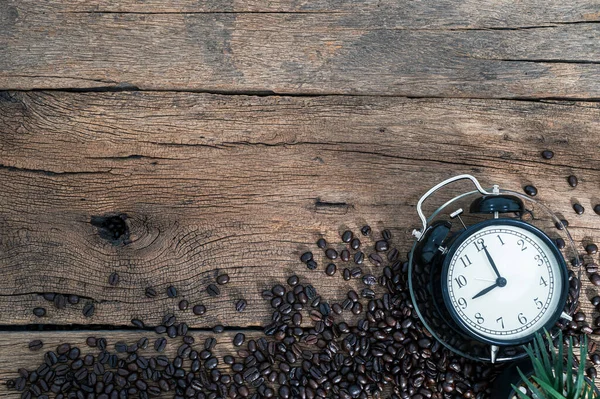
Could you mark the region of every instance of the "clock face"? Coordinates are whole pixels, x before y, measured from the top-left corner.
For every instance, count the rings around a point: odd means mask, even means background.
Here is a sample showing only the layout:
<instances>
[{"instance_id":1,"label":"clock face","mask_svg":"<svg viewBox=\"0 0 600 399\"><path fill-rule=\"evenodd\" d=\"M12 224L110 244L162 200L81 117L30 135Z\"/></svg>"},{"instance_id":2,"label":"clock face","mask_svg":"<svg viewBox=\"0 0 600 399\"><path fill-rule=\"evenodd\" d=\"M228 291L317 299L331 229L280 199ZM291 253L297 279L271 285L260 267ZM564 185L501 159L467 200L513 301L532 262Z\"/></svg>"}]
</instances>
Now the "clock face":
<instances>
[{"instance_id":1,"label":"clock face","mask_svg":"<svg viewBox=\"0 0 600 399\"><path fill-rule=\"evenodd\" d=\"M521 221L496 219L472 226L453 245L445 261L442 279L444 298L454 319L475 337L497 344L514 344L528 341L534 333L544 328L549 328L556 321L564 306L568 285L566 266L561 254L548 237L538 229Z\"/></svg>"}]
</instances>

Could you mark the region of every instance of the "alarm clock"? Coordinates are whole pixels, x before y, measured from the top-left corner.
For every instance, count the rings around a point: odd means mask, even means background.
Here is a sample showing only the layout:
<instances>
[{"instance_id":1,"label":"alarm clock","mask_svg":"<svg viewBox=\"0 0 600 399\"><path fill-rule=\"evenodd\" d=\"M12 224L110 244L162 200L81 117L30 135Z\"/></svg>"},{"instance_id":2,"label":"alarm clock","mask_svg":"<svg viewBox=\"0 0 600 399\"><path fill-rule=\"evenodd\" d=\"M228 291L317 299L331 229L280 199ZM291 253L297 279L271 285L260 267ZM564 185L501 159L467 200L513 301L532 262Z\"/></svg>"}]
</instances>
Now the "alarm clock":
<instances>
[{"instance_id":1,"label":"alarm clock","mask_svg":"<svg viewBox=\"0 0 600 399\"><path fill-rule=\"evenodd\" d=\"M516 359L526 356L523 345L531 341L537 332L556 331L560 324L570 322L577 298L569 290L569 267L555 240L560 236L572 252L576 254L574 245L565 227L550 210L538 202L514 191L502 190L496 185L486 191L472 175L459 175L443 181L426 192L419 200L416 209L423 227L412 232L416 240L409 257L409 286L414 307L426 328L443 344L463 356L481 361L496 362ZM447 202L426 218L423 212L423 202L441 188L460 180L470 180L477 190L464 193Z\"/></svg>"}]
</instances>

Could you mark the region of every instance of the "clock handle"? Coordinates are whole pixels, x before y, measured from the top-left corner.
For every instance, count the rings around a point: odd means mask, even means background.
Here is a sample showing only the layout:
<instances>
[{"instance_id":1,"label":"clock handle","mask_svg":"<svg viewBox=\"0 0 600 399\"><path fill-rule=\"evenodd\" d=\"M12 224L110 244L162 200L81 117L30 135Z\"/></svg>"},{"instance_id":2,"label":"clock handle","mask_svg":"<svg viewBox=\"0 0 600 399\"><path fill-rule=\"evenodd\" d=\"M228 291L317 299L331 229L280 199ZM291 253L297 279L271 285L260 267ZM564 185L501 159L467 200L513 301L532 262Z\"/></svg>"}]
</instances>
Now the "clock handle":
<instances>
[{"instance_id":1,"label":"clock handle","mask_svg":"<svg viewBox=\"0 0 600 399\"><path fill-rule=\"evenodd\" d=\"M499 185L494 185L491 193L485 190L474 176L467 174L461 174L463 175L458 175L445 180L439 183L426 192L420 199L417 204L417 212L422 223L422 230L414 229L412 233L419 241L427 227L427 220L423 213L422 208L422 204L428 197L441 188L449 184L459 180L467 179L471 180L479 192L484 195L499 194Z\"/></svg>"}]
</instances>

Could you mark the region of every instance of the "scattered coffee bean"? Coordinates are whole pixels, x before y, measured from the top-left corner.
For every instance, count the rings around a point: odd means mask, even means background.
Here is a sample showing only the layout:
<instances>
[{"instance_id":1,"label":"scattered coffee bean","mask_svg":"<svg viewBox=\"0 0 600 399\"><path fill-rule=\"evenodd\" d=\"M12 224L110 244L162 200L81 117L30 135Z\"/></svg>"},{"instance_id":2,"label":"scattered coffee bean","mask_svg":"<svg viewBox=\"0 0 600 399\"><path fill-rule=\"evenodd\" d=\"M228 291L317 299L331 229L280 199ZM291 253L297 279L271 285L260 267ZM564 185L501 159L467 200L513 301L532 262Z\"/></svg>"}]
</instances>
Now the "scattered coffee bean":
<instances>
[{"instance_id":1,"label":"scattered coffee bean","mask_svg":"<svg viewBox=\"0 0 600 399\"><path fill-rule=\"evenodd\" d=\"M567 220L565 219L560 219L560 223L558 222L555 223L555 227L559 230L563 230L564 228L568 227L569 224Z\"/></svg>"},{"instance_id":2,"label":"scattered coffee bean","mask_svg":"<svg viewBox=\"0 0 600 399\"><path fill-rule=\"evenodd\" d=\"M358 250L361 244L360 240L357 238L353 238L350 244L350 245L353 250Z\"/></svg>"},{"instance_id":3,"label":"scattered coffee bean","mask_svg":"<svg viewBox=\"0 0 600 399\"><path fill-rule=\"evenodd\" d=\"M535 186L531 185L526 185L523 189L526 194L530 196L536 196L538 192L537 188Z\"/></svg>"},{"instance_id":4,"label":"scattered coffee bean","mask_svg":"<svg viewBox=\"0 0 600 399\"><path fill-rule=\"evenodd\" d=\"M369 255L369 259L372 264L376 266L381 266L382 262L383 264L383 260L382 258L379 254L375 253Z\"/></svg>"},{"instance_id":5,"label":"scattered coffee bean","mask_svg":"<svg viewBox=\"0 0 600 399\"><path fill-rule=\"evenodd\" d=\"M583 206L582 205L578 203L574 203L573 206L573 210L579 215L583 214L585 210Z\"/></svg>"},{"instance_id":6,"label":"scattered coffee bean","mask_svg":"<svg viewBox=\"0 0 600 399\"><path fill-rule=\"evenodd\" d=\"M31 351L37 351L43 348L43 342L40 340L34 340L30 342L29 342L28 346Z\"/></svg>"},{"instance_id":7,"label":"scattered coffee bean","mask_svg":"<svg viewBox=\"0 0 600 399\"><path fill-rule=\"evenodd\" d=\"M305 263L313 259L313 255L312 252L306 252L301 255L300 260L304 263Z\"/></svg>"},{"instance_id":8,"label":"scattered coffee bean","mask_svg":"<svg viewBox=\"0 0 600 399\"><path fill-rule=\"evenodd\" d=\"M159 338L155 341L154 345L154 349L158 352L162 352L165 350L167 343L167 342L166 338Z\"/></svg>"},{"instance_id":9,"label":"scattered coffee bean","mask_svg":"<svg viewBox=\"0 0 600 399\"><path fill-rule=\"evenodd\" d=\"M131 323L136 327L141 329L146 327L145 326L142 320L138 319L133 319L132 318Z\"/></svg>"},{"instance_id":10,"label":"scattered coffee bean","mask_svg":"<svg viewBox=\"0 0 600 399\"><path fill-rule=\"evenodd\" d=\"M576 176L572 175L569 175L567 179L569 185L574 188L578 185L578 180Z\"/></svg>"},{"instance_id":11,"label":"scattered coffee bean","mask_svg":"<svg viewBox=\"0 0 600 399\"><path fill-rule=\"evenodd\" d=\"M216 282L220 285L224 285L228 283L230 279L228 274L222 274L217 277Z\"/></svg>"},{"instance_id":12,"label":"scattered coffee bean","mask_svg":"<svg viewBox=\"0 0 600 399\"><path fill-rule=\"evenodd\" d=\"M189 305L189 302L187 300L183 299L178 304L178 308L183 311L188 309Z\"/></svg>"},{"instance_id":13,"label":"scattered coffee bean","mask_svg":"<svg viewBox=\"0 0 600 399\"><path fill-rule=\"evenodd\" d=\"M335 264L333 263L329 263L331 264L328 264L325 270L325 273L329 276L333 276L336 272L337 269Z\"/></svg>"},{"instance_id":14,"label":"scattered coffee bean","mask_svg":"<svg viewBox=\"0 0 600 399\"><path fill-rule=\"evenodd\" d=\"M392 236L392 235L390 231L391 230L385 229L382 232L382 238L386 241L387 241L391 240Z\"/></svg>"},{"instance_id":15,"label":"scattered coffee bean","mask_svg":"<svg viewBox=\"0 0 600 399\"><path fill-rule=\"evenodd\" d=\"M213 284L209 284L206 289L208 294L212 297L216 297L216 296L220 295L220 290L217 285Z\"/></svg>"},{"instance_id":16,"label":"scattered coffee bean","mask_svg":"<svg viewBox=\"0 0 600 399\"><path fill-rule=\"evenodd\" d=\"M553 151L549 150L544 150L543 152L542 150L541 156L545 159L552 159L554 155Z\"/></svg>"},{"instance_id":17,"label":"scattered coffee bean","mask_svg":"<svg viewBox=\"0 0 600 399\"><path fill-rule=\"evenodd\" d=\"M596 244L592 243L586 245L585 250L589 255L593 255L597 253L598 251L598 247Z\"/></svg>"},{"instance_id":18,"label":"scattered coffee bean","mask_svg":"<svg viewBox=\"0 0 600 399\"><path fill-rule=\"evenodd\" d=\"M559 237L560 238L556 238L555 241L556 244L559 249L564 249L565 247L565 242L563 238Z\"/></svg>"},{"instance_id":19,"label":"scattered coffee bean","mask_svg":"<svg viewBox=\"0 0 600 399\"><path fill-rule=\"evenodd\" d=\"M93 303L87 303L84 307L82 312L84 316L88 318L93 316L95 311L95 307Z\"/></svg>"},{"instance_id":20,"label":"scattered coffee bean","mask_svg":"<svg viewBox=\"0 0 600 399\"><path fill-rule=\"evenodd\" d=\"M156 290L152 287L148 287L145 289L145 293L146 297L151 298L153 298L157 296L157 294Z\"/></svg>"},{"instance_id":21,"label":"scattered coffee bean","mask_svg":"<svg viewBox=\"0 0 600 399\"><path fill-rule=\"evenodd\" d=\"M206 307L203 305L197 304L199 305L195 305L192 310L195 315L203 315L206 311Z\"/></svg>"},{"instance_id":22,"label":"scattered coffee bean","mask_svg":"<svg viewBox=\"0 0 600 399\"><path fill-rule=\"evenodd\" d=\"M42 317L46 315L46 309L44 308L38 307L33 309L33 314L38 317Z\"/></svg>"},{"instance_id":23,"label":"scattered coffee bean","mask_svg":"<svg viewBox=\"0 0 600 399\"><path fill-rule=\"evenodd\" d=\"M376 242L375 247L376 251L381 252L387 251L389 249L389 245L387 241L383 240L380 240Z\"/></svg>"},{"instance_id":24,"label":"scattered coffee bean","mask_svg":"<svg viewBox=\"0 0 600 399\"><path fill-rule=\"evenodd\" d=\"M354 257L354 262L357 264L362 264L364 260L364 256L363 252L359 251L355 253L353 259Z\"/></svg>"},{"instance_id":25,"label":"scattered coffee bean","mask_svg":"<svg viewBox=\"0 0 600 399\"><path fill-rule=\"evenodd\" d=\"M167 289L167 295L169 298L173 298L177 297L177 289L173 286L169 286Z\"/></svg>"},{"instance_id":26,"label":"scattered coffee bean","mask_svg":"<svg viewBox=\"0 0 600 399\"><path fill-rule=\"evenodd\" d=\"M335 249L331 248L328 248L325 253L326 257L332 260L333 260L337 259L338 255L337 251Z\"/></svg>"},{"instance_id":27,"label":"scattered coffee bean","mask_svg":"<svg viewBox=\"0 0 600 399\"><path fill-rule=\"evenodd\" d=\"M345 243L349 243L353 238L353 234L351 231L347 230L342 235L342 241Z\"/></svg>"},{"instance_id":28,"label":"scattered coffee bean","mask_svg":"<svg viewBox=\"0 0 600 399\"><path fill-rule=\"evenodd\" d=\"M293 275L288 278L287 282L289 286L294 287L299 283L299 279L298 276L294 275Z\"/></svg>"},{"instance_id":29,"label":"scattered coffee bean","mask_svg":"<svg viewBox=\"0 0 600 399\"><path fill-rule=\"evenodd\" d=\"M350 258L350 252L346 249L345 249L341 251L340 255L340 259L345 262L348 262Z\"/></svg>"},{"instance_id":30,"label":"scattered coffee bean","mask_svg":"<svg viewBox=\"0 0 600 399\"><path fill-rule=\"evenodd\" d=\"M108 282L110 285L115 286L119 283L119 276L117 272L114 272L109 275Z\"/></svg>"},{"instance_id":31,"label":"scattered coffee bean","mask_svg":"<svg viewBox=\"0 0 600 399\"><path fill-rule=\"evenodd\" d=\"M67 301L64 295L60 294L56 294L54 298L54 304L57 309L62 309L66 308Z\"/></svg>"},{"instance_id":32,"label":"scattered coffee bean","mask_svg":"<svg viewBox=\"0 0 600 399\"><path fill-rule=\"evenodd\" d=\"M596 306L600 305L600 296L596 295L598 296L595 296L590 300L593 306Z\"/></svg>"},{"instance_id":33,"label":"scattered coffee bean","mask_svg":"<svg viewBox=\"0 0 600 399\"><path fill-rule=\"evenodd\" d=\"M224 326L220 325L215 325L217 326L214 326L212 330L213 332L218 334L223 332L224 330Z\"/></svg>"},{"instance_id":34,"label":"scattered coffee bean","mask_svg":"<svg viewBox=\"0 0 600 399\"><path fill-rule=\"evenodd\" d=\"M242 299L241 299L237 301L235 305L236 311L240 312L244 311L247 305L247 304L246 300Z\"/></svg>"},{"instance_id":35,"label":"scattered coffee bean","mask_svg":"<svg viewBox=\"0 0 600 399\"><path fill-rule=\"evenodd\" d=\"M233 341L233 345L237 347L241 346L244 343L245 339L245 335L242 333L238 333L234 336Z\"/></svg>"},{"instance_id":36,"label":"scattered coffee bean","mask_svg":"<svg viewBox=\"0 0 600 399\"><path fill-rule=\"evenodd\" d=\"M70 294L72 295L68 295L67 299L70 304L78 304L80 300L80 298L76 295Z\"/></svg>"},{"instance_id":37,"label":"scattered coffee bean","mask_svg":"<svg viewBox=\"0 0 600 399\"><path fill-rule=\"evenodd\" d=\"M597 286L600 286L600 276L598 273L594 273L590 275L589 278L592 283Z\"/></svg>"},{"instance_id":38,"label":"scattered coffee bean","mask_svg":"<svg viewBox=\"0 0 600 399\"><path fill-rule=\"evenodd\" d=\"M371 233L371 229L370 226L366 225L361 228L361 232L363 236L367 236Z\"/></svg>"},{"instance_id":39,"label":"scattered coffee bean","mask_svg":"<svg viewBox=\"0 0 600 399\"><path fill-rule=\"evenodd\" d=\"M320 249L325 249L327 245L327 244L326 240L323 238L319 238L316 243L317 245Z\"/></svg>"},{"instance_id":40,"label":"scattered coffee bean","mask_svg":"<svg viewBox=\"0 0 600 399\"><path fill-rule=\"evenodd\" d=\"M594 206L593 209L596 214L600 215L600 204L598 204Z\"/></svg>"},{"instance_id":41,"label":"scattered coffee bean","mask_svg":"<svg viewBox=\"0 0 600 399\"><path fill-rule=\"evenodd\" d=\"M307 262L306 263L308 269L310 270L314 270L318 267L317 263L313 260L312 259Z\"/></svg>"}]
</instances>

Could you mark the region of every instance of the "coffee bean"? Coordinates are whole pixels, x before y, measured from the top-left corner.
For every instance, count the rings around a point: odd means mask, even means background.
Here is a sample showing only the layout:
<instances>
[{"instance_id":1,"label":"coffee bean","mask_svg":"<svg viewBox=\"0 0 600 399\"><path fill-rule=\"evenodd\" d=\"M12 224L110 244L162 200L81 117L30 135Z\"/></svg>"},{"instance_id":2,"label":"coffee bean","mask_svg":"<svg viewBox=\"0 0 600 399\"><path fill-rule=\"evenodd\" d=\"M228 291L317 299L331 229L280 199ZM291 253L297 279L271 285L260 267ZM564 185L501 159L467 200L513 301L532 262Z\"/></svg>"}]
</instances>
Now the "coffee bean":
<instances>
[{"instance_id":1,"label":"coffee bean","mask_svg":"<svg viewBox=\"0 0 600 399\"><path fill-rule=\"evenodd\" d=\"M346 249L345 249L341 251L340 255L340 259L345 262L348 262L350 258L350 252Z\"/></svg>"},{"instance_id":2,"label":"coffee bean","mask_svg":"<svg viewBox=\"0 0 600 399\"><path fill-rule=\"evenodd\" d=\"M597 253L598 251L598 247L596 244L592 243L586 245L585 250L589 255L593 255Z\"/></svg>"},{"instance_id":3,"label":"coffee bean","mask_svg":"<svg viewBox=\"0 0 600 399\"><path fill-rule=\"evenodd\" d=\"M109 275L108 282L110 285L115 286L119 283L119 276L117 272L114 272Z\"/></svg>"},{"instance_id":4,"label":"coffee bean","mask_svg":"<svg viewBox=\"0 0 600 399\"><path fill-rule=\"evenodd\" d=\"M80 298L76 295L70 294L72 295L68 295L67 300L70 304L78 304L80 300Z\"/></svg>"},{"instance_id":5,"label":"coffee bean","mask_svg":"<svg viewBox=\"0 0 600 399\"><path fill-rule=\"evenodd\" d=\"M569 175L567 179L569 185L574 188L578 185L578 180L576 176L572 175Z\"/></svg>"},{"instance_id":6,"label":"coffee bean","mask_svg":"<svg viewBox=\"0 0 600 399\"><path fill-rule=\"evenodd\" d=\"M313 260L312 259L307 262L306 263L308 269L310 270L314 270L318 267L317 263Z\"/></svg>"},{"instance_id":7,"label":"coffee bean","mask_svg":"<svg viewBox=\"0 0 600 399\"><path fill-rule=\"evenodd\" d=\"M563 230L564 228L568 227L569 224L567 220L565 219L560 219L560 223L558 222L555 223L555 227L559 230Z\"/></svg>"},{"instance_id":8,"label":"coffee bean","mask_svg":"<svg viewBox=\"0 0 600 399\"><path fill-rule=\"evenodd\" d=\"M33 314L38 317L42 317L46 315L46 309L44 308L38 307L33 309Z\"/></svg>"},{"instance_id":9,"label":"coffee bean","mask_svg":"<svg viewBox=\"0 0 600 399\"><path fill-rule=\"evenodd\" d=\"M367 274L363 276L363 283L370 286L375 285L377 282L377 278L374 276L370 274Z\"/></svg>"},{"instance_id":10,"label":"coffee bean","mask_svg":"<svg viewBox=\"0 0 600 399\"><path fill-rule=\"evenodd\" d=\"M325 253L326 257L332 260L337 259L338 255L337 251L335 249L331 248L330 248L325 251Z\"/></svg>"},{"instance_id":11,"label":"coffee bean","mask_svg":"<svg viewBox=\"0 0 600 399\"><path fill-rule=\"evenodd\" d=\"M553 151L549 150L543 150L541 154L542 158L547 159L552 159L554 155Z\"/></svg>"},{"instance_id":12,"label":"coffee bean","mask_svg":"<svg viewBox=\"0 0 600 399\"><path fill-rule=\"evenodd\" d=\"M230 279L228 275L229 274L221 274L216 278L216 282L220 285L223 285L228 283Z\"/></svg>"},{"instance_id":13,"label":"coffee bean","mask_svg":"<svg viewBox=\"0 0 600 399\"><path fill-rule=\"evenodd\" d=\"M246 300L242 299L241 299L237 301L235 305L236 311L240 312L244 311L247 305L247 304Z\"/></svg>"},{"instance_id":14,"label":"coffee bean","mask_svg":"<svg viewBox=\"0 0 600 399\"><path fill-rule=\"evenodd\" d=\"M592 283L597 286L600 286L600 275L597 273L592 273L589 278Z\"/></svg>"},{"instance_id":15,"label":"coffee bean","mask_svg":"<svg viewBox=\"0 0 600 399\"><path fill-rule=\"evenodd\" d=\"M383 240L380 240L376 242L375 247L376 251L381 252L387 251L389 249L389 245L387 241Z\"/></svg>"},{"instance_id":16,"label":"coffee bean","mask_svg":"<svg viewBox=\"0 0 600 399\"><path fill-rule=\"evenodd\" d=\"M382 232L382 238L387 241L391 240L392 236L392 235L390 231L391 230L385 229Z\"/></svg>"},{"instance_id":17,"label":"coffee bean","mask_svg":"<svg viewBox=\"0 0 600 399\"><path fill-rule=\"evenodd\" d=\"M559 249L563 249L565 246L565 240L560 237L556 239L555 238L555 242L557 246Z\"/></svg>"},{"instance_id":18,"label":"coffee bean","mask_svg":"<svg viewBox=\"0 0 600 399\"><path fill-rule=\"evenodd\" d=\"M343 279L347 281L351 279L350 269L346 268L344 268L343 273Z\"/></svg>"},{"instance_id":19,"label":"coffee bean","mask_svg":"<svg viewBox=\"0 0 600 399\"><path fill-rule=\"evenodd\" d=\"M165 349L167 344L167 340L164 338L159 338L155 341L154 345L154 349L158 352L163 352Z\"/></svg>"},{"instance_id":20,"label":"coffee bean","mask_svg":"<svg viewBox=\"0 0 600 399\"><path fill-rule=\"evenodd\" d=\"M87 303L84 307L82 311L83 315L88 318L93 316L95 311L95 305L92 303Z\"/></svg>"},{"instance_id":21,"label":"coffee bean","mask_svg":"<svg viewBox=\"0 0 600 399\"><path fill-rule=\"evenodd\" d=\"M364 256L363 252L359 251L354 254L354 262L357 264L362 264L364 260Z\"/></svg>"},{"instance_id":22,"label":"coffee bean","mask_svg":"<svg viewBox=\"0 0 600 399\"><path fill-rule=\"evenodd\" d=\"M345 243L349 243L353 238L353 234L351 231L347 230L343 232L342 237L342 241Z\"/></svg>"},{"instance_id":23,"label":"coffee bean","mask_svg":"<svg viewBox=\"0 0 600 399\"><path fill-rule=\"evenodd\" d=\"M319 238L316 243L317 246L321 249L325 249L327 245L327 243L325 239L323 238Z\"/></svg>"},{"instance_id":24,"label":"coffee bean","mask_svg":"<svg viewBox=\"0 0 600 399\"><path fill-rule=\"evenodd\" d=\"M360 267L356 267L350 270L350 274L352 278L357 278L361 276L362 274L362 270Z\"/></svg>"},{"instance_id":25,"label":"coffee bean","mask_svg":"<svg viewBox=\"0 0 600 399\"><path fill-rule=\"evenodd\" d=\"M141 320L137 319L132 319L131 322L135 327L140 328L140 329L145 328L144 324Z\"/></svg>"},{"instance_id":26,"label":"coffee bean","mask_svg":"<svg viewBox=\"0 0 600 399\"><path fill-rule=\"evenodd\" d=\"M600 204L598 204L594 206L593 209L596 214L600 215Z\"/></svg>"},{"instance_id":27,"label":"coffee bean","mask_svg":"<svg viewBox=\"0 0 600 399\"><path fill-rule=\"evenodd\" d=\"M241 346L244 343L245 339L245 335L242 333L238 333L234 336L233 341L233 345L237 347Z\"/></svg>"},{"instance_id":28,"label":"coffee bean","mask_svg":"<svg viewBox=\"0 0 600 399\"><path fill-rule=\"evenodd\" d=\"M573 206L573 210L579 215L583 214L585 210L583 206L582 205L578 203L574 203Z\"/></svg>"},{"instance_id":29,"label":"coffee bean","mask_svg":"<svg viewBox=\"0 0 600 399\"><path fill-rule=\"evenodd\" d=\"M381 266L381 265L383 262L383 260L379 254L375 253L369 255L369 259L372 264L376 266Z\"/></svg>"},{"instance_id":30,"label":"coffee bean","mask_svg":"<svg viewBox=\"0 0 600 399\"><path fill-rule=\"evenodd\" d=\"M156 290L152 287L148 287L145 289L145 293L146 297L151 298L153 298L157 296L157 294Z\"/></svg>"},{"instance_id":31,"label":"coffee bean","mask_svg":"<svg viewBox=\"0 0 600 399\"><path fill-rule=\"evenodd\" d=\"M357 238L353 238L350 244L350 245L353 250L358 250L361 244L360 240Z\"/></svg>"},{"instance_id":32,"label":"coffee bean","mask_svg":"<svg viewBox=\"0 0 600 399\"><path fill-rule=\"evenodd\" d=\"M288 278L287 282L289 286L294 287L299 283L299 279L298 276L294 275L293 275Z\"/></svg>"},{"instance_id":33,"label":"coffee bean","mask_svg":"<svg viewBox=\"0 0 600 399\"><path fill-rule=\"evenodd\" d=\"M371 229L370 226L366 225L361 228L361 232L363 236L367 236L371 233Z\"/></svg>"},{"instance_id":34,"label":"coffee bean","mask_svg":"<svg viewBox=\"0 0 600 399\"><path fill-rule=\"evenodd\" d=\"M523 189L526 194L530 196L536 196L538 192L536 187L532 185L525 185Z\"/></svg>"},{"instance_id":35,"label":"coffee bean","mask_svg":"<svg viewBox=\"0 0 600 399\"><path fill-rule=\"evenodd\" d=\"M220 290L217 285L213 284L209 284L206 290L208 294L212 297L216 297L216 296L220 295Z\"/></svg>"},{"instance_id":36,"label":"coffee bean","mask_svg":"<svg viewBox=\"0 0 600 399\"><path fill-rule=\"evenodd\" d=\"M192 310L195 315L202 315L206 312L206 308L204 305L198 304L199 305L195 305Z\"/></svg>"},{"instance_id":37,"label":"coffee bean","mask_svg":"<svg viewBox=\"0 0 600 399\"><path fill-rule=\"evenodd\" d=\"M215 333L220 333L224 332L224 326L220 325L217 325L213 327L212 331Z\"/></svg>"},{"instance_id":38,"label":"coffee bean","mask_svg":"<svg viewBox=\"0 0 600 399\"><path fill-rule=\"evenodd\" d=\"M166 291L169 298L173 298L177 297L177 289L173 286L169 286Z\"/></svg>"},{"instance_id":39,"label":"coffee bean","mask_svg":"<svg viewBox=\"0 0 600 399\"><path fill-rule=\"evenodd\" d=\"M305 263L313 259L313 255L312 252L308 251L308 252L303 253L300 258L300 260L304 263Z\"/></svg>"},{"instance_id":40,"label":"coffee bean","mask_svg":"<svg viewBox=\"0 0 600 399\"><path fill-rule=\"evenodd\" d=\"M335 274L337 269L335 264L331 263L329 264L328 264L325 270L325 272L328 276L332 276Z\"/></svg>"},{"instance_id":41,"label":"coffee bean","mask_svg":"<svg viewBox=\"0 0 600 399\"><path fill-rule=\"evenodd\" d=\"M29 342L28 346L31 351L37 351L43 348L43 342L40 340L34 340L30 342Z\"/></svg>"},{"instance_id":42,"label":"coffee bean","mask_svg":"<svg viewBox=\"0 0 600 399\"><path fill-rule=\"evenodd\" d=\"M281 297L286 294L285 293L286 291L284 287L280 285L276 285L271 289L272 293L276 296Z\"/></svg>"},{"instance_id":43,"label":"coffee bean","mask_svg":"<svg viewBox=\"0 0 600 399\"><path fill-rule=\"evenodd\" d=\"M62 309L66 308L66 304L67 302L65 296L64 296L61 294L56 294L54 298L54 304L57 309Z\"/></svg>"}]
</instances>

